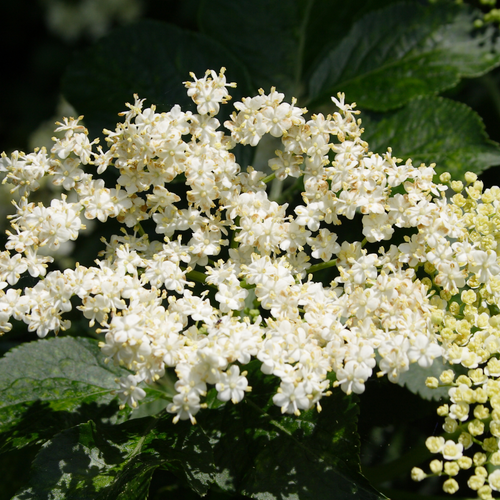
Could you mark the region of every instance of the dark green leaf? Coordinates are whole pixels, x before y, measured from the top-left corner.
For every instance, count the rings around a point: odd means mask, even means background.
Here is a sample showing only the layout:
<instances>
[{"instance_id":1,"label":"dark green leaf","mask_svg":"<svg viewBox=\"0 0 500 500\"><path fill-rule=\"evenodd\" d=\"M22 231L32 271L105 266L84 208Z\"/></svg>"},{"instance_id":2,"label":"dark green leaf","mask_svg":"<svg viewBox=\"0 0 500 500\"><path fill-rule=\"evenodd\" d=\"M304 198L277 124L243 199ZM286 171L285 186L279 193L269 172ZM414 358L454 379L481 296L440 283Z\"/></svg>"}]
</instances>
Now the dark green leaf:
<instances>
[{"instance_id":1,"label":"dark green leaf","mask_svg":"<svg viewBox=\"0 0 500 500\"><path fill-rule=\"evenodd\" d=\"M90 414L97 418L116 418L117 405L109 406L114 397L112 391L118 388L114 378L130 373L122 368L106 364L96 341L86 338L58 337L24 344L7 353L0 361L0 429L2 440L8 447L17 447L32 443L41 442L68 425L73 425Z\"/></svg>"},{"instance_id":2,"label":"dark green leaf","mask_svg":"<svg viewBox=\"0 0 500 500\"><path fill-rule=\"evenodd\" d=\"M201 28L206 34L222 43L227 49L232 51L246 66L256 89L261 87L268 91L272 85L286 94L289 100L292 96L300 98L304 91L303 77L309 70L312 64L326 48L346 34L353 21L374 8L380 8L395 0L352 0L348 2L344 0L300 0L287 3L285 9L282 0L205 0L201 5L199 18Z\"/></svg>"},{"instance_id":3,"label":"dark green leaf","mask_svg":"<svg viewBox=\"0 0 500 500\"><path fill-rule=\"evenodd\" d=\"M19 449L10 450L7 454L0 454L0 468L2 471L2 482L0 490L0 500L10 500L20 488L24 485L27 478L26 472L36 456L39 450L39 446L32 446Z\"/></svg>"},{"instance_id":4,"label":"dark green leaf","mask_svg":"<svg viewBox=\"0 0 500 500\"><path fill-rule=\"evenodd\" d=\"M346 36L354 23L355 22L371 11L381 9L400 0L351 0L347 2L344 0L314 0L312 7L312 13L309 18L305 43L303 69L306 74L311 68L316 67L316 63L332 48L338 45L342 39Z\"/></svg>"},{"instance_id":5,"label":"dark green leaf","mask_svg":"<svg viewBox=\"0 0 500 500\"><path fill-rule=\"evenodd\" d=\"M249 70L250 75L256 88L263 87L267 92L272 85L286 93L289 99L293 95L297 96L300 91L303 55L307 24L314 0L300 0L287 3L286 9L280 0L242 0L238 1L216 0L207 0L202 3L200 10L200 25L204 32L221 43L236 54Z\"/></svg>"},{"instance_id":6,"label":"dark green leaf","mask_svg":"<svg viewBox=\"0 0 500 500\"><path fill-rule=\"evenodd\" d=\"M369 143L371 150L381 153L387 151L387 147L392 147L394 155L404 159L411 158L416 166L421 162L428 164L435 163L437 172L449 171L455 179L463 178L464 172L471 171L478 173L491 166L500 165L500 146L487 138L481 118L467 106L444 98L428 96L412 100L407 106L383 119L377 123L363 119L363 124L366 128L363 138Z\"/></svg>"},{"instance_id":7,"label":"dark green leaf","mask_svg":"<svg viewBox=\"0 0 500 500\"><path fill-rule=\"evenodd\" d=\"M404 3L390 6L380 11L371 12L355 24L347 36L325 56L311 76L309 83L309 99L315 102L324 100L340 91L345 92L349 102L357 102L359 106L375 110L386 110L400 106L415 96L434 93L453 87L463 77L477 76L486 72L500 63L500 41L494 37L495 29L490 27L479 30L472 27L478 13L466 7L443 2L435 5L424 6L414 3Z\"/></svg>"},{"instance_id":8,"label":"dark green leaf","mask_svg":"<svg viewBox=\"0 0 500 500\"><path fill-rule=\"evenodd\" d=\"M147 418L130 421L114 427L97 426L92 421L61 432L46 444L36 457L27 486L16 495L15 500L27 499L36 500L48 499L139 500L148 498L149 485L154 470L160 466L182 476L193 490L202 495L206 493L212 480L213 460L209 441L198 428L188 423L173 425L170 414L161 419Z\"/></svg>"},{"instance_id":9,"label":"dark green leaf","mask_svg":"<svg viewBox=\"0 0 500 500\"><path fill-rule=\"evenodd\" d=\"M374 490L360 473L358 452L359 445L356 427L358 409L354 399L337 390L332 396L323 400L323 410L319 415L314 409L299 416L283 416L274 407L268 415L251 403L246 402L235 406L229 404L222 408L200 413L199 424L212 439L217 470L216 481L219 487L228 492L235 492L258 499L272 500L284 498L302 500L323 498L348 499L378 499L383 497Z\"/></svg>"},{"instance_id":10,"label":"dark green leaf","mask_svg":"<svg viewBox=\"0 0 500 500\"><path fill-rule=\"evenodd\" d=\"M196 110L182 83L190 79L189 73L193 72L201 78L207 69L213 69L218 72L221 67L226 67L228 81L236 81L239 87L230 91L235 100L246 94L247 75L239 61L218 43L201 34L188 32L170 24L151 21L142 21L133 25L116 30L76 58L67 70L63 82L63 93L70 103L81 113L85 115L85 124L90 130L92 137L98 136L104 128L115 129L118 112L125 110L125 102L133 102L133 93L147 99L146 105L156 104L158 111L169 111L173 105L178 104L184 109ZM227 105L226 116L230 110Z\"/></svg>"}]
</instances>

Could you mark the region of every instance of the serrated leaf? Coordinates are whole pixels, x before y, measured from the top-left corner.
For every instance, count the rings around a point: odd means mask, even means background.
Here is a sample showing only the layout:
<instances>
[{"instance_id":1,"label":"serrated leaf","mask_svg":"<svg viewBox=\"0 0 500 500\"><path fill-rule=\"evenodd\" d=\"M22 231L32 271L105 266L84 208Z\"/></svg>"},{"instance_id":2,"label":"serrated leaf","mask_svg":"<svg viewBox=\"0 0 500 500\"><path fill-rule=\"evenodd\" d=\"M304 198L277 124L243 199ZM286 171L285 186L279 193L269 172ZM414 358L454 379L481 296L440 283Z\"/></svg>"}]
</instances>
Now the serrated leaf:
<instances>
[{"instance_id":1,"label":"serrated leaf","mask_svg":"<svg viewBox=\"0 0 500 500\"><path fill-rule=\"evenodd\" d=\"M193 72L201 78L207 69L218 71L222 66L227 68L227 80L238 82L238 88L230 90L234 99L240 99L246 91L247 74L239 61L218 43L201 34L190 32L166 23L145 20L132 25L115 30L77 57L67 68L63 81L63 94L78 112L85 116L85 123L93 137L99 136L103 128L114 129L117 121L117 114L125 109L125 102L133 102L133 93L147 99L146 105L156 104L158 111L169 111L173 105L178 104L185 110L196 110L193 102L187 95L182 82L189 80L189 73ZM227 110L221 113L230 114L230 108L226 106Z\"/></svg>"},{"instance_id":2,"label":"serrated leaf","mask_svg":"<svg viewBox=\"0 0 500 500\"><path fill-rule=\"evenodd\" d=\"M431 401L437 401L448 396L448 387L439 387L435 389L431 389L426 386L425 382L428 377L432 377L439 378L442 372L448 369L453 369L453 367L441 359L435 359L430 368L422 368L416 363L411 364L408 371L400 375L398 385L405 387L414 394L418 395L424 399Z\"/></svg>"},{"instance_id":3,"label":"serrated leaf","mask_svg":"<svg viewBox=\"0 0 500 500\"><path fill-rule=\"evenodd\" d=\"M261 500L288 499L304 500L321 498L350 499L379 499L384 497L374 490L360 473L358 452L359 444L356 428L358 410L354 399L336 390L333 395L323 400L323 411L319 414L314 410L304 413L299 417L280 414L275 408L267 414L246 403L231 405L200 414L199 424L212 440L216 467L216 482L220 488L228 492L235 492Z\"/></svg>"},{"instance_id":4,"label":"serrated leaf","mask_svg":"<svg viewBox=\"0 0 500 500\"><path fill-rule=\"evenodd\" d=\"M117 388L115 378L130 373L120 367L106 364L96 341L88 338L58 337L24 344L8 352L0 361L0 439L7 448L42 442L56 432L79 421L87 415L104 418L113 418L118 405L109 406L114 397L113 391Z\"/></svg>"},{"instance_id":5,"label":"serrated leaf","mask_svg":"<svg viewBox=\"0 0 500 500\"><path fill-rule=\"evenodd\" d=\"M395 0L351 0L347 3L343 0L296 0L288 3L284 9L282 0L205 0L201 5L199 15L200 26L204 33L217 40L234 53L247 67L255 89L263 87L266 92L272 86L285 93L289 100L292 96L299 97L304 90L303 77L309 70L313 62L326 47L344 34L354 20L374 8L379 8Z\"/></svg>"},{"instance_id":6,"label":"serrated leaf","mask_svg":"<svg viewBox=\"0 0 500 500\"><path fill-rule=\"evenodd\" d=\"M404 3L390 6L380 11L371 12L355 24L347 36L336 46L330 50L312 73L309 83L309 99L314 102L322 101L341 91L346 93L349 102L355 101L361 107L382 111L398 107L418 95L431 94L453 87L463 77L479 76L500 64L500 42L492 26L479 30L472 26L479 14L468 7L443 2L439 4L424 6L414 3Z\"/></svg>"},{"instance_id":7,"label":"serrated leaf","mask_svg":"<svg viewBox=\"0 0 500 500\"><path fill-rule=\"evenodd\" d=\"M186 422L175 426L169 415L161 419L146 418L130 421L114 427L99 427L93 422L85 423L59 433L43 447L35 459L28 483L13 500L29 499L34 500L51 499L92 500L147 500L152 473L160 466L184 477L192 489L201 495L205 495L212 480L213 459L208 439L195 427Z\"/></svg>"},{"instance_id":8,"label":"serrated leaf","mask_svg":"<svg viewBox=\"0 0 500 500\"><path fill-rule=\"evenodd\" d=\"M427 164L436 163L436 170L439 174L445 171L450 172L454 179L460 179L468 171L479 173L491 166L500 165L500 146L488 138L481 118L466 105L440 97L427 96L412 100L408 105L378 122L363 119L363 124L366 128L363 137L369 144L372 151L383 153L391 146L394 155L404 159L411 158L415 166L422 162Z\"/></svg>"},{"instance_id":9,"label":"serrated leaf","mask_svg":"<svg viewBox=\"0 0 500 500\"><path fill-rule=\"evenodd\" d=\"M397 3L401 0L351 0L347 2L344 0L314 0L312 7L312 14L309 19L304 50L304 59L303 63L304 74L309 73L311 69L316 67L318 62L323 59L323 55L338 44L348 33L354 23L372 11L381 9L391 4Z\"/></svg>"}]
</instances>

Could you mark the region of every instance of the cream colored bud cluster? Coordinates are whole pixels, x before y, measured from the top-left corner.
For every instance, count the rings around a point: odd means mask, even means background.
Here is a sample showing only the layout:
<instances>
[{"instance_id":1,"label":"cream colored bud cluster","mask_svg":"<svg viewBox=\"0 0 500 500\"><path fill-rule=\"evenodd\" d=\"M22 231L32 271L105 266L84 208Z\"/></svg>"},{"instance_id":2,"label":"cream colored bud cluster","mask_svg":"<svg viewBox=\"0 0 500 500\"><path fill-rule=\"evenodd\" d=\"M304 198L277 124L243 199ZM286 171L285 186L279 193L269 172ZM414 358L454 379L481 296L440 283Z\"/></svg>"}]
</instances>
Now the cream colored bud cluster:
<instances>
[{"instance_id":1,"label":"cream colored bud cluster","mask_svg":"<svg viewBox=\"0 0 500 500\"><path fill-rule=\"evenodd\" d=\"M183 112L179 105L160 114L137 96L113 131L105 130L107 148L90 141L79 119L67 119L58 127L65 137L56 140L51 152L15 153L0 160L5 180L23 193L4 251L0 255L0 331L9 331L12 319L23 322L41 337L71 327L66 315L75 306L103 337L101 348L106 357L134 372L118 382L121 403L135 407L145 395L143 386L164 377L169 367L176 372L175 392L167 408L175 420L194 420L211 388L221 401L240 402L251 389L245 367L253 358L259 361L262 372L278 379L274 403L285 413L296 414L320 405L321 398L331 393L330 372L335 374L334 386L348 393L362 393L373 372L394 382L415 363L426 369L441 355L453 363L467 359L471 369L485 358L479 348L482 331L495 332L484 315L497 301L496 288L488 288L496 280L495 247L477 243L482 237L456 199L450 204L445 195L447 185L434 183L434 166L403 164L388 150L383 156L369 152L354 105L346 104L343 93L332 99L338 110L329 115L308 115L274 89L238 101L224 133L215 115L229 99L224 69L185 84L199 113ZM122 233L108 236L94 266L77 265L62 271L49 269L50 257L41 256L40 249L55 251L60 243L78 238L83 218L106 223L112 217L122 225ZM281 140L281 146L268 164L274 172L270 177L248 166L242 170L231 150L237 143L256 147L265 133ZM300 177L305 190L293 206L269 196L267 182ZM69 194L45 206L28 201L41 177L47 177ZM359 217L362 229L347 241L339 241L334 227ZM475 284L486 289L484 306L473 294ZM408 235L402 243L391 243L392 235L402 230ZM463 289L467 309L451 299ZM329 284L314 276L326 268L331 274ZM458 340L473 337L466 350L457 351ZM108 169L113 171L113 186L101 176ZM478 199L474 182L467 193ZM449 443L446 456L457 456ZM496 345L492 336L487 343L491 350ZM428 274L424 279L416 271L418 267Z\"/></svg>"},{"instance_id":2,"label":"cream colored bud cluster","mask_svg":"<svg viewBox=\"0 0 500 500\"><path fill-rule=\"evenodd\" d=\"M480 4L485 8L482 18L479 18L474 21L474 27L478 28L482 28L486 24L492 23L496 24L500 24L500 9L496 7L497 3L496 0L480 0Z\"/></svg>"},{"instance_id":3,"label":"cream colored bud cluster","mask_svg":"<svg viewBox=\"0 0 500 500\"><path fill-rule=\"evenodd\" d=\"M444 460L433 460L430 465L431 473L449 476L443 485L445 492L452 493L458 490L458 483L454 478L461 469L471 469L467 484L482 499L493 498L493 492L500 491L500 471L496 470L500 463L499 441L500 437L500 333L500 317L497 313L500 299L500 265L499 256L500 228L498 216L498 209L500 202L500 188L494 187L485 190L475 174L468 172L465 177L466 185L461 181L453 181L449 175L443 174L440 179L449 185L455 193L451 198L450 208L459 219L465 231L445 246L434 252L426 264L429 277L434 287L441 284L441 292L430 300L442 310L435 320L438 327L437 333L450 364L466 368L467 374L456 377L454 370L444 370L439 379L431 378L427 380L428 387L449 386L450 403L438 407L438 414L444 418L443 430L453 436L447 440L439 436L429 438L426 444L432 453L441 454ZM413 475L418 481L427 475L420 469L415 469Z\"/></svg>"}]
</instances>

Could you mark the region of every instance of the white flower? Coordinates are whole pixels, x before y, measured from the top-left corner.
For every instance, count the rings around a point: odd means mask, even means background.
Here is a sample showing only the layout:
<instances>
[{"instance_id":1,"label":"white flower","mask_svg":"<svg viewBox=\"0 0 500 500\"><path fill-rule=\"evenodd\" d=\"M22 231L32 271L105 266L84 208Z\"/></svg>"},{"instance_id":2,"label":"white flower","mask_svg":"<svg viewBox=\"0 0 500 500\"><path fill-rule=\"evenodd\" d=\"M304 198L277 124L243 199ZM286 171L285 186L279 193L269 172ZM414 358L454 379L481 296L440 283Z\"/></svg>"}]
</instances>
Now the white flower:
<instances>
[{"instance_id":1,"label":"white flower","mask_svg":"<svg viewBox=\"0 0 500 500\"><path fill-rule=\"evenodd\" d=\"M303 162L303 157L289 152L284 152L280 150L276 150L275 153L278 156L268 161L269 167L275 172L276 176L279 180L283 180L289 176L294 177L300 177L300 166Z\"/></svg>"},{"instance_id":2,"label":"white flower","mask_svg":"<svg viewBox=\"0 0 500 500\"><path fill-rule=\"evenodd\" d=\"M194 82L183 82L188 89L188 94L193 100L197 106L198 113L202 115L207 114L214 115L219 112L219 103L225 103L230 97L225 87L235 87L236 83L227 83L225 76L225 68L222 67L218 76L213 70L207 70L204 77L198 80L192 72L190 75L194 80Z\"/></svg>"},{"instance_id":3,"label":"white flower","mask_svg":"<svg viewBox=\"0 0 500 500\"><path fill-rule=\"evenodd\" d=\"M463 456L463 445L460 443L456 443L451 440L447 440L444 444L441 452L444 458L448 460L456 460Z\"/></svg>"},{"instance_id":4,"label":"white flower","mask_svg":"<svg viewBox=\"0 0 500 500\"><path fill-rule=\"evenodd\" d=\"M429 368L432 364L435 358L442 356L442 348L425 335L419 333L414 340L408 351L408 358L411 363L418 362L419 365L424 368Z\"/></svg>"},{"instance_id":5,"label":"white flower","mask_svg":"<svg viewBox=\"0 0 500 500\"><path fill-rule=\"evenodd\" d=\"M231 400L235 405L243 399L245 392L249 391L248 381L245 376L245 372L240 375L240 371L238 365L232 365L226 372L222 373L219 382L215 385L218 392L217 398L222 401L227 401Z\"/></svg>"},{"instance_id":6,"label":"white flower","mask_svg":"<svg viewBox=\"0 0 500 500\"><path fill-rule=\"evenodd\" d=\"M347 394L355 393L360 394L364 392L365 388L364 382L372 375L372 369L364 363L360 363L350 359L343 368L339 368L336 372L337 380L335 385L340 385L341 389Z\"/></svg>"},{"instance_id":7,"label":"white flower","mask_svg":"<svg viewBox=\"0 0 500 500\"><path fill-rule=\"evenodd\" d=\"M498 264L498 260L497 253L491 250L486 251L474 250L469 253L470 257L469 270L476 275L481 283L486 283L490 277L500 273L500 267Z\"/></svg>"},{"instance_id":8,"label":"white flower","mask_svg":"<svg viewBox=\"0 0 500 500\"><path fill-rule=\"evenodd\" d=\"M292 413L296 415L300 415L300 410L307 410L311 405L310 401L307 396L303 383L295 384L291 382L285 382L280 384L277 394L273 396L273 401L277 406L281 407L281 413Z\"/></svg>"},{"instance_id":9,"label":"white flower","mask_svg":"<svg viewBox=\"0 0 500 500\"><path fill-rule=\"evenodd\" d=\"M14 185L11 192L18 191L21 196L28 196L31 191L37 190L40 186L39 182L49 171L51 165L45 148L41 148L38 152L31 153L27 155L24 152L14 151L9 159L4 152L0 157L0 172L8 172L4 180Z\"/></svg>"},{"instance_id":10,"label":"white flower","mask_svg":"<svg viewBox=\"0 0 500 500\"><path fill-rule=\"evenodd\" d=\"M489 474L488 479L488 483L493 490L496 491L500 491L500 469L495 470Z\"/></svg>"},{"instance_id":11,"label":"white flower","mask_svg":"<svg viewBox=\"0 0 500 500\"><path fill-rule=\"evenodd\" d=\"M331 233L327 228L321 228L317 236L307 238L307 242L311 247L312 251L311 253L312 257L323 260L325 262L331 260L332 255L338 253L340 249L340 245L336 241L338 236L334 233Z\"/></svg>"},{"instance_id":12,"label":"white flower","mask_svg":"<svg viewBox=\"0 0 500 500\"><path fill-rule=\"evenodd\" d=\"M128 405L135 409L138 405L138 401L142 400L146 395L145 391L142 388L138 387L140 381L137 376L132 375L128 375L125 377L121 377L118 381L120 388L118 392L118 396L122 402L122 406Z\"/></svg>"},{"instance_id":13,"label":"white flower","mask_svg":"<svg viewBox=\"0 0 500 500\"><path fill-rule=\"evenodd\" d=\"M195 425L196 421L195 416L201 408L199 395L193 391L189 391L191 392L178 394L173 397L173 401L167 407L168 412L176 414L172 421L176 423L180 420L185 420L190 419L191 423Z\"/></svg>"}]
</instances>

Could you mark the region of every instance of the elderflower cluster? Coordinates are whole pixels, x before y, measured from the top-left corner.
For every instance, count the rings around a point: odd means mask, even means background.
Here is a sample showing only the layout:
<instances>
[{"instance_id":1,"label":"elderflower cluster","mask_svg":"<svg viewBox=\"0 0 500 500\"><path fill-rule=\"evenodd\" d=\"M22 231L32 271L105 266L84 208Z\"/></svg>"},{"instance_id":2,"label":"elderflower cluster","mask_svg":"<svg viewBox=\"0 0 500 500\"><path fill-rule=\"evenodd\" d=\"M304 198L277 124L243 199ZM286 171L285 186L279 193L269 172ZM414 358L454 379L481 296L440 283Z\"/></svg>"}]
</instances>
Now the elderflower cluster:
<instances>
[{"instance_id":1,"label":"elderflower cluster","mask_svg":"<svg viewBox=\"0 0 500 500\"><path fill-rule=\"evenodd\" d=\"M434 166L403 164L388 151L383 156L370 152L354 109L340 93L333 101L338 110L329 116L310 115L275 89L238 101L224 132L216 116L231 87L222 70L185 84L198 112L185 112L178 106L160 114L136 96L114 131L106 130L106 149L90 139L79 119L65 119L56 130L64 134L51 149L1 156L0 167L5 179L20 196L0 261L0 331L9 332L13 317L41 336L70 328L68 313L75 308L104 336L100 346L106 357L133 372L118 381L121 403L135 407L145 396L144 385L158 381L169 370L176 373L175 392L167 409L176 420L195 420L211 388L219 400L239 403L251 389L245 366L256 359L263 374L275 376L278 387L272 401L285 413L296 414L319 405L335 386L347 393L362 393L373 372L394 382L415 363L426 369L441 355L451 363L462 363L478 374L456 384L448 417L459 425L467 420L471 403L493 402L499 368L493 360L500 347L495 318L488 315L500 298L500 282L496 248L496 208L500 195L495 189L482 193L477 181L448 201L448 178L434 184ZM124 230L107 238L95 266L55 269L51 255L64 242L77 240L86 219L105 223L114 218ZM267 133L281 140L281 147L268 162L273 174L267 176L249 167L242 169L231 152L236 144L256 146ZM266 187L270 181L303 185L302 199L292 204L270 198ZM46 177L66 192L46 207L29 199ZM458 444L447 441L436 451L455 464L468 444L462 439ZM360 218L361 233L340 241L334 227ZM390 243L395 232L400 241Z\"/></svg>"}]
</instances>

